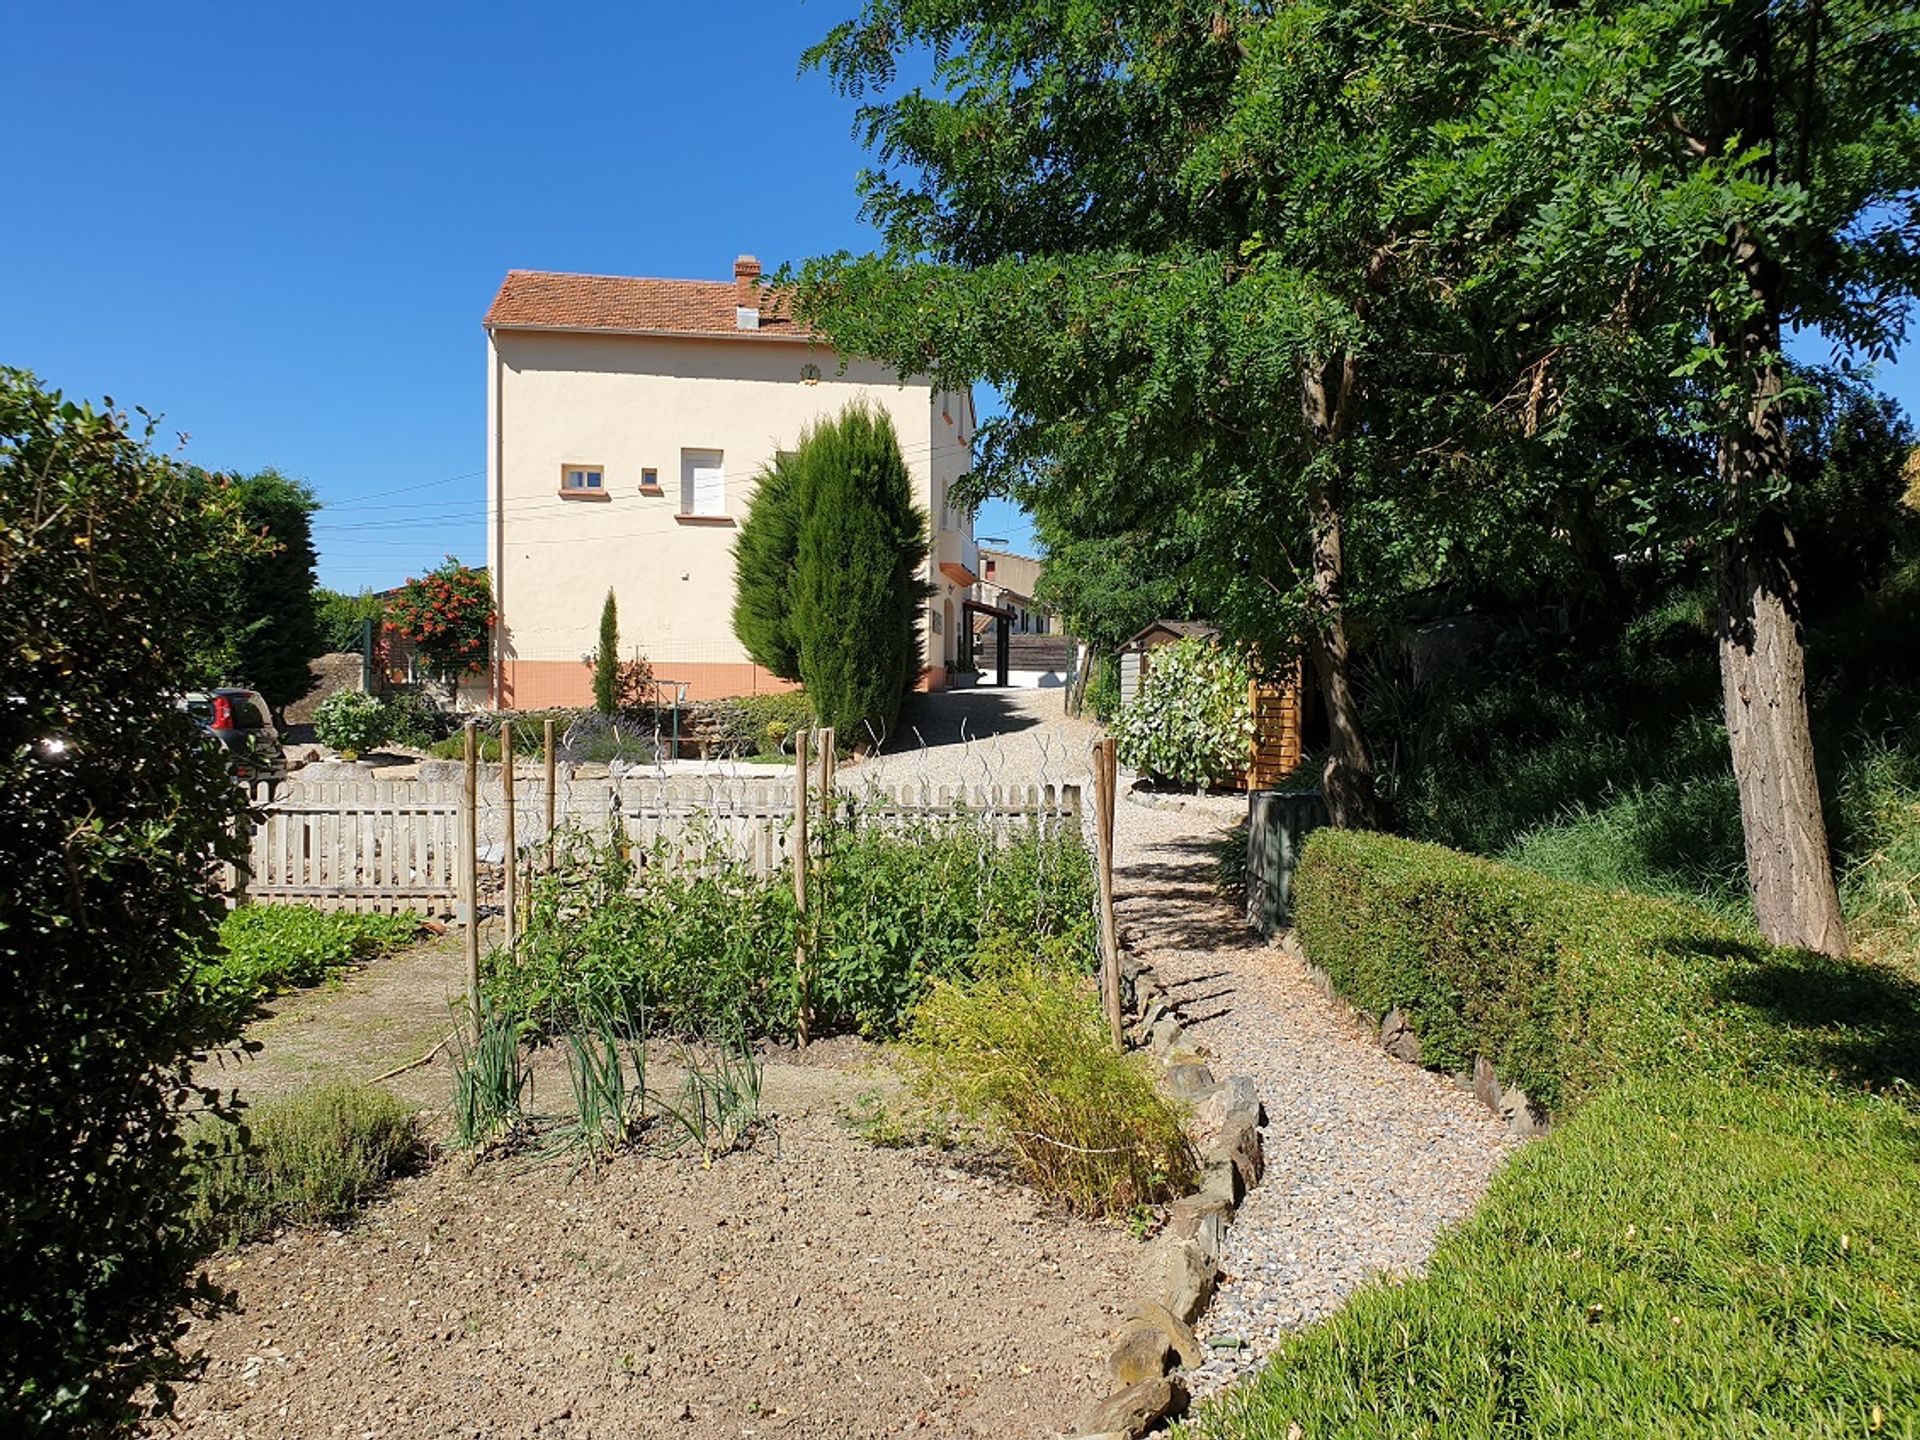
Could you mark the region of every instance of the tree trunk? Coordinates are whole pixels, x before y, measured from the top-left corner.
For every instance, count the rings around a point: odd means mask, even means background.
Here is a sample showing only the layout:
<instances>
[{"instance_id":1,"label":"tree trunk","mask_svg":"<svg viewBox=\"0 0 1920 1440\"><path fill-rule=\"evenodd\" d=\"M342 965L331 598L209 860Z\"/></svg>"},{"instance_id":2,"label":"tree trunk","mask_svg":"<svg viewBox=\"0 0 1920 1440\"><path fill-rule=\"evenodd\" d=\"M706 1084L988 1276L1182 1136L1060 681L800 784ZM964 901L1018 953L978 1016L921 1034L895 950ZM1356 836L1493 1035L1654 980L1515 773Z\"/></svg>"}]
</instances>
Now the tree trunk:
<instances>
[{"instance_id":1,"label":"tree trunk","mask_svg":"<svg viewBox=\"0 0 1920 1440\"><path fill-rule=\"evenodd\" d=\"M1711 338L1746 383L1747 407L1724 425L1717 455L1726 533L1716 557L1723 706L1740 800L1749 883L1762 933L1771 942L1844 957L1848 944L1831 865L1810 732L1803 645L1793 575L1793 537L1772 497L1779 493L1790 455L1783 411L1779 266L1750 231L1738 225L1729 233L1726 256L1746 285L1738 304L1709 315ZM1771 20L1764 0L1752 0L1729 11L1732 81L1709 92L1707 150L1718 154L1735 134L1748 144L1774 140Z\"/></svg>"},{"instance_id":2,"label":"tree trunk","mask_svg":"<svg viewBox=\"0 0 1920 1440\"><path fill-rule=\"evenodd\" d=\"M1342 437L1355 384L1353 361L1347 360L1308 372L1303 381L1303 415L1321 453L1310 462L1308 500L1311 535L1310 581L1318 625L1309 640L1309 652L1321 691L1329 724L1329 746L1321 787L1332 825L1341 828L1372 828L1376 822L1372 772L1350 676L1350 654L1343 609L1344 566L1340 509L1323 468L1327 447Z\"/></svg>"}]
</instances>

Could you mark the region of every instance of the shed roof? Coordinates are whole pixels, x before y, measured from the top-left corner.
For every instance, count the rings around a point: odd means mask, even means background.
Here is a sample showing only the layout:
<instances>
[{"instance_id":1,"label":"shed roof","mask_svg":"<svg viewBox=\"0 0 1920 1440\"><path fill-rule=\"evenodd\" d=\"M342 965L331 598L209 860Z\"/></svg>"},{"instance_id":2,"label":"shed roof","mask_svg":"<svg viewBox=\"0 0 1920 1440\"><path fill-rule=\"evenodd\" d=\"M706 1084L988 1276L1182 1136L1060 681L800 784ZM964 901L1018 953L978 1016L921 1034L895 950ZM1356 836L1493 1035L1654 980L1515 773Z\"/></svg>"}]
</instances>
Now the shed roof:
<instances>
[{"instance_id":1,"label":"shed roof","mask_svg":"<svg viewBox=\"0 0 1920 1440\"><path fill-rule=\"evenodd\" d=\"M1207 622L1163 620L1156 621L1145 627L1121 646L1122 651L1140 647L1149 637L1162 632L1175 638L1210 638L1219 635L1217 627Z\"/></svg>"}]
</instances>

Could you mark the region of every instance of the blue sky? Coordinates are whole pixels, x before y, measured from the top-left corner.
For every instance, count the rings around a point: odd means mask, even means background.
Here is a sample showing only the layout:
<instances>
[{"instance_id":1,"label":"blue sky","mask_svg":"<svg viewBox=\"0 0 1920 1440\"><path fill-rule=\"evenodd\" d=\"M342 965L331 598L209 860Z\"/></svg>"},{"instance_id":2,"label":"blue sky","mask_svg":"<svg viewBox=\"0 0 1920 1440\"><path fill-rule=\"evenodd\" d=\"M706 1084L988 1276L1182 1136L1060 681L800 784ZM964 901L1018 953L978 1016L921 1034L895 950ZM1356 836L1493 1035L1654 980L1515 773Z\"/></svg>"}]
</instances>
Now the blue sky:
<instances>
[{"instance_id":1,"label":"blue sky","mask_svg":"<svg viewBox=\"0 0 1920 1440\"><path fill-rule=\"evenodd\" d=\"M277 468L310 481L326 507L318 521L322 581L345 590L394 584L451 552L478 563L484 552L484 348L479 316L509 267L724 279L737 252L752 251L767 264L869 243L852 188L863 155L851 136L852 106L796 64L802 49L855 7L855 0L772 0L746 5L267 5L0 0L0 126L15 158L0 234L0 362L25 366L67 392L163 413L165 443L187 434L186 456L213 469ZM1030 529L1014 507L996 502L978 516L976 532L1026 546ZM1910 359L1881 378L1912 412L1920 401L1920 364Z\"/></svg>"},{"instance_id":2,"label":"blue sky","mask_svg":"<svg viewBox=\"0 0 1920 1440\"><path fill-rule=\"evenodd\" d=\"M322 583L346 589L394 584L450 553L484 561L485 367L480 315L509 267L726 279L736 253L755 252L766 265L871 242L853 191L862 152L851 136L852 109L817 74L797 75L799 52L855 7L845 3L287 6L195 3L0 3L7 83L0 87L0 124L15 158L0 236L0 362L27 367L68 393L161 411L167 447L187 433L186 457L215 469L277 468L310 481L326 507L317 521ZM977 518L976 532L1026 542L1027 523L1010 505L993 504Z\"/></svg>"}]
</instances>

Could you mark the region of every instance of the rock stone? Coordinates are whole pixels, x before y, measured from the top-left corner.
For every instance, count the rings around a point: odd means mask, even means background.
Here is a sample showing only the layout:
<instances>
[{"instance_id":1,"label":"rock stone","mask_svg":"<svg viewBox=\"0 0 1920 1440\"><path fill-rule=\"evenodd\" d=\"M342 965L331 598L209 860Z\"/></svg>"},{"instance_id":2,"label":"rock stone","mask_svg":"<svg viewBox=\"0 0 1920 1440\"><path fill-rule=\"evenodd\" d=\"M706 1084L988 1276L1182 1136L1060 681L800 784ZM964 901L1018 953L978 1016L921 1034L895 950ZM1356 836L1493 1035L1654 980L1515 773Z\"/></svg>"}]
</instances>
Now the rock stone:
<instances>
[{"instance_id":1,"label":"rock stone","mask_svg":"<svg viewBox=\"0 0 1920 1440\"><path fill-rule=\"evenodd\" d=\"M1108 1356L1108 1373L1116 1384L1124 1387L1164 1377L1173 1366L1175 1355L1172 1341L1162 1329L1156 1326L1140 1324L1128 1329Z\"/></svg>"},{"instance_id":2,"label":"rock stone","mask_svg":"<svg viewBox=\"0 0 1920 1440\"><path fill-rule=\"evenodd\" d=\"M1502 1094L1492 1062L1484 1055L1475 1055L1472 1076L1472 1088L1476 1097L1489 1111L1499 1112Z\"/></svg>"},{"instance_id":3,"label":"rock stone","mask_svg":"<svg viewBox=\"0 0 1920 1440\"><path fill-rule=\"evenodd\" d=\"M1204 1310L1215 1289L1218 1273L1218 1252L1210 1252L1197 1240L1180 1240L1170 1236L1163 1238L1159 1264L1161 1275L1161 1297L1168 1310L1190 1326Z\"/></svg>"},{"instance_id":4,"label":"rock stone","mask_svg":"<svg viewBox=\"0 0 1920 1440\"><path fill-rule=\"evenodd\" d=\"M1166 1336L1183 1366L1194 1367L1204 1362L1206 1353L1190 1326L1157 1301L1147 1300L1130 1305L1122 1318L1130 1325L1141 1325L1158 1329Z\"/></svg>"},{"instance_id":5,"label":"rock stone","mask_svg":"<svg viewBox=\"0 0 1920 1440\"><path fill-rule=\"evenodd\" d=\"M1199 1238L1208 1233L1223 1235L1232 1208L1218 1196L1192 1195L1176 1200L1169 1205L1167 1227L1170 1233L1181 1239Z\"/></svg>"},{"instance_id":6,"label":"rock stone","mask_svg":"<svg viewBox=\"0 0 1920 1440\"><path fill-rule=\"evenodd\" d=\"M1173 1050L1181 1043L1185 1035L1184 1029L1172 1014L1164 1014L1152 1025L1151 1036L1152 1048L1157 1052L1164 1054Z\"/></svg>"},{"instance_id":7,"label":"rock stone","mask_svg":"<svg viewBox=\"0 0 1920 1440\"><path fill-rule=\"evenodd\" d=\"M1169 1065L1165 1072L1166 1088L1175 1097L1195 1103L1205 1099L1220 1088L1211 1070L1203 1064L1178 1063Z\"/></svg>"},{"instance_id":8,"label":"rock stone","mask_svg":"<svg viewBox=\"0 0 1920 1440\"><path fill-rule=\"evenodd\" d=\"M1207 1162L1204 1167L1201 1187L1197 1194L1221 1199L1230 1206L1237 1207L1245 1192L1244 1183L1236 1166L1227 1160Z\"/></svg>"},{"instance_id":9,"label":"rock stone","mask_svg":"<svg viewBox=\"0 0 1920 1440\"><path fill-rule=\"evenodd\" d=\"M1223 1161L1234 1167L1240 1193L1257 1184L1263 1173L1264 1161L1258 1126L1258 1112L1249 1108L1238 1108L1228 1112L1217 1134L1203 1152L1208 1163Z\"/></svg>"},{"instance_id":10,"label":"rock stone","mask_svg":"<svg viewBox=\"0 0 1920 1440\"><path fill-rule=\"evenodd\" d=\"M1116 1434L1133 1440L1146 1434L1164 1420L1184 1414L1188 1399L1187 1387L1176 1376L1143 1381L1127 1387L1097 1403L1084 1412L1075 1428L1075 1433L1081 1436Z\"/></svg>"},{"instance_id":11,"label":"rock stone","mask_svg":"<svg viewBox=\"0 0 1920 1440\"><path fill-rule=\"evenodd\" d=\"M1412 1028L1409 1019L1402 1010L1396 1008L1389 1011L1382 1024L1381 1043L1384 1049L1395 1058L1414 1065L1421 1064L1421 1052L1419 1040Z\"/></svg>"},{"instance_id":12,"label":"rock stone","mask_svg":"<svg viewBox=\"0 0 1920 1440\"><path fill-rule=\"evenodd\" d=\"M1498 1110L1512 1132L1521 1136L1534 1136L1544 1133L1548 1127L1546 1113L1533 1103L1523 1090L1516 1086L1508 1088L1501 1097Z\"/></svg>"}]
</instances>

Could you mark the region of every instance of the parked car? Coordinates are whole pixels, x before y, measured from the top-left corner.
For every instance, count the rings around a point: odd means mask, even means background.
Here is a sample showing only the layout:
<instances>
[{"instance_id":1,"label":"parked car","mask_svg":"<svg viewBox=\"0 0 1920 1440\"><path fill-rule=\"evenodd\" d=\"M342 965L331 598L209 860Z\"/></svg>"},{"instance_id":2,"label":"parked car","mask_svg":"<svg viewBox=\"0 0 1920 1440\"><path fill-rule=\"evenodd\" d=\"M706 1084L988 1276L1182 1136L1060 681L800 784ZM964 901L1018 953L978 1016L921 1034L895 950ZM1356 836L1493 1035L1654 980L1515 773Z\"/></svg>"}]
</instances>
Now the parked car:
<instances>
[{"instance_id":1,"label":"parked car","mask_svg":"<svg viewBox=\"0 0 1920 1440\"><path fill-rule=\"evenodd\" d=\"M178 703L223 750L229 770L236 779L248 784L263 783L273 788L287 779L288 769L286 755L266 702L256 691L242 688L224 688L186 693Z\"/></svg>"}]
</instances>

